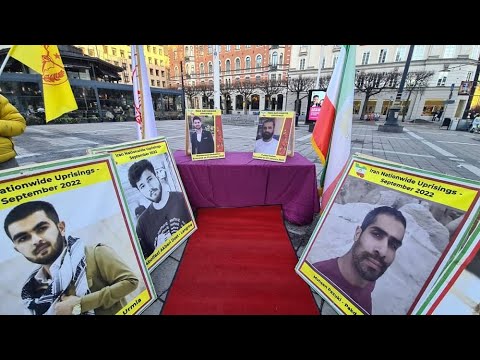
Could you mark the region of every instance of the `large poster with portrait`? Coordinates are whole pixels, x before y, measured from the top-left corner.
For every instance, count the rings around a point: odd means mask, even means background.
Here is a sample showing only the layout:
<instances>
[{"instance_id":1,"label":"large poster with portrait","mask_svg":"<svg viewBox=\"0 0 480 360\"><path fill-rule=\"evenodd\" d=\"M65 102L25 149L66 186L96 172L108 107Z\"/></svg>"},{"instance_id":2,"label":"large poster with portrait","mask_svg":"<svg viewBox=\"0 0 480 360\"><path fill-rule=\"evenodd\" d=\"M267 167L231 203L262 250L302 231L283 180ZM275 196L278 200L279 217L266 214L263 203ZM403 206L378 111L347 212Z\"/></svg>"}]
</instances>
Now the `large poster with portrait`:
<instances>
[{"instance_id":1,"label":"large poster with portrait","mask_svg":"<svg viewBox=\"0 0 480 360\"><path fill-rule=\"evenodd\" d=\"M128 212L135 227L147 267L151 271L163 261L197 229L195 219L172 154L164 137L124 143L108 147L104 147L88 150L93 153L104 152L109 152L114 160L128 208Z\"/></svg>"},{"instance_id":2,"label":"large poster with portrait","mask_svg":"<svg viewBox=\"0 0 480 360\"><path fill-rule=\"evenodd\" d=\"M315 121L319 119L319 116L321 108L323 104L324 99L326 95L326 91L322 90L309 90L308 97L309 100L307 106L307 110L306 119L309 121Z\"/></svg>"},{"instance_id":3,"label":"large poster with portrait","mask_svg":"<svg viewBox=\"0 0 480 360\"><path fill-rule=\"evenodd\" d=\"M296 267L297 273L311 286L340 314L407 314L419 295L426 289L430 281L435 281L435 273L446 265L449 259L465 244L478 213L479 206L478 201L480 183L392 163L353 156L347 165Z\"/></svg>"},{"instance_id":4,"label":"large poster with portrait","mask_svg":"<svg viewBox=\"0 0 480 360\"><path fill-rule=\"evenodd\" d=\"M192 161L201 160L225 158L225 153L223 137L223 132L221 110L217 109L188 109L186 112L186 143L185 147L187 155L191 155Z\"/></svg>"},{"instance_id":5,"label":"large poster with portrait","mask_svg":"<svg viewBox=\"0 0 480 360\"><path fill-rule=\"evenodd\" d=\"M141 255L140 247L129 218L111 157L104 154L75 158L31 166L26 166L7 171L0 172L0 218L3 234L0 246L0 314L63 315L131 315L141 313L157 298L147 269Z\"/></svg>"},{"instance_id":6,"label":"large poster with portrait","mask_svg":"<svg viewBox=\"0 0 480 360\"><path fill-rule=\"evenodd\" d=\"M288 156L294 156L294 112L276 111L261 111L259 117L259 122L256 135L253 153L253 158L257 159L280 162L285 162Z\"/></svg>"}]
</instances>

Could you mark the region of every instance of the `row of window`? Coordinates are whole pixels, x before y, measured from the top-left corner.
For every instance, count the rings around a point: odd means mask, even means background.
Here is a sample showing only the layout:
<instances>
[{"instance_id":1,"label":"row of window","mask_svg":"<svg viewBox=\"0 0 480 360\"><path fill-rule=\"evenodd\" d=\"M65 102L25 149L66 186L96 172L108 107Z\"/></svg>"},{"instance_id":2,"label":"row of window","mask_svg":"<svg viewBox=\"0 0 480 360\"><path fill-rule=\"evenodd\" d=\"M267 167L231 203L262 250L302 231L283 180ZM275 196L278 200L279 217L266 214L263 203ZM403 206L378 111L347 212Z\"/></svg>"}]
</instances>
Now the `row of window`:
<instances>
[{"instance_id":1,"label":"row of window","mask_svg":"<svg viewBox=\"0 0 480 360\"><path fill-rule=\"evenodd\" d=\"M249 55L245 59L245 68L243 69L241 67L241 63L240 58L235 58L235 70L238 71L242 70L247 70L251 69L251 59ZM260 69L262 66L262 56L257 54L255 64L255 68ZM189 75L195 75L195 65L186 66L186 73ZM199 63L199 71L200 75L205 75L205 68L204 63ZM225 62L226 72L231 72L231 62L229 58ZM213 65L210 60L208 63L208 73L211 74L213 73ZM174 71L176 77L180 76L179 75L179 70L178 66L175 66ZM283 60L283 54L281 54L280 58L281 64ZM221 69L221 62L220 67Z\"/></svg>"},{"instance_id":2,"label":"row of window","mask_svg":"<svg viewBox=\"0 0 480 360\"><path fill-rule=\"evenodd\" d=\"M194 48L195 47L186 45L185 48L185 55L188 56L194 56ZM204 56L204 45L198 45L197 49L198 51L200 56ZM231 45L224 45L225 51L227 52L231 51ZM212 45L208 45L208 53L211 54L213 53L213 47ZM235 50L241 50L241 45L235 45ZM245 49L251 48L251 45L244 45ZM221 44L218 48L218 51L221 52L222 47ZM264 46L262 45L255 45L258 47Z\"/></svg>"},{"instance_id":3,"label":"row of window","mask_svg":"<svg viewBox=\"0 0 480 360\"><path fill-rule=\"evenodd\" d=\"M282 78L281 74L271 74L270 76L270 80L273 81L281 82ZM225 78L224 80L220 79L220 84L224 83L227 86L231 86L232 82L231 78ZM262 79L261 75L257 75L254 79L256 83L259 83ZM234 79L234 83L240 83L241 80L239 76ZM191 86L195 86L197 81L193 80L189 82L190 87ZM246 82L250 82L250 77L245 75L244 80ZM213 81L214 80L210 79L208 81L209 85L213 86ZM201 85L205 85L205 81L201 79L200 83Z\"/></svg>"}]
</instances>

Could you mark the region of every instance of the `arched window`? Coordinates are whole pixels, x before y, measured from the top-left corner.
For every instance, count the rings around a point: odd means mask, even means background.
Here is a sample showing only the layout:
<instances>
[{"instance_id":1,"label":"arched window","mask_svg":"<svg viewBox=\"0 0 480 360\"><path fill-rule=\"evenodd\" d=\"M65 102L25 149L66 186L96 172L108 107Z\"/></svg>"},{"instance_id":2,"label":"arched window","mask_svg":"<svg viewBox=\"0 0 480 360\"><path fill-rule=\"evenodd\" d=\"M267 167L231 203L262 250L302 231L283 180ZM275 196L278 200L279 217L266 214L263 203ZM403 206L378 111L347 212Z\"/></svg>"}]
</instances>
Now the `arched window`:
<instances>
[{"instance_id":1,"label":"arched window","mask_svg":"<svg viewBox=\"0 0 480 360\"><path fill-rule=\"evenodd\" d=\"M251 60L250 56L247 56L245 60L245 67L247 70L251 68Z\"/></svg>"},{"instance_id":2,"label":"arched window","mask_svg":"<svg viewBox=\"0 0 480 360\"><path fill-rule=\"evenodd\" d=\"M262 65L262 57L261 55L257 55L256 58L256 67L257 69L261 67Z\"/></svg>"},{"instance_id":3,"label":"arched window","mask_svg":"<svg viewBox=\"0 0 480 360\"><path fill-rule=\"evenodd\" d=\"M278 54L276 51L274 53L273 51L271 64L273 66L276 66L278 63Z\"/></svg>"},{"instance_id":4,"label":"arched window","mask_svg":"<svg viewBox=\"0 0 480 360\"><path fill-rule=\"evenodd\" d=\"M202 63L200 63L200 75L204 75L204 64Z\"/></svg>"},{"instance_id":5,"label":"arched window","mask_svg":"<svg viewBox=\"0 0 480 360\"><path fill-rule=\"evenodd\" d=\"M236 58L235 63L235 70L238 70L236 71L240 70L240 59L238 58Z\"/></svg>"},{"instance_id":6,"label":"arched window","mask_svg":"<svg viewBox=\"0 0 480 360\"><path fill-rule=\"evenodd\" d=\"M208 65L208 72L210 75L213 71L212 66L212 62L209 62Z\"/></svg>"},{"instance_id":7,"label":"arched window","mask_svg":"<svg viewBox=\"0 0 480 360\"><path fill-rule=\"evenodd\" d=\"M235 100L235 109L238 110L242 110L243 108L243 96L241 95L236 95Z\"/></svg>"},{"instance_id":8,"label":"arched window","mask_svg":"<svg viewBox=\"0 0 480 360\"><path fill-rule=\"evenodd\" d=\"M280 54L279 59L279 64L283 64L283 54Z\"/></svg>"},{"instance_id":9,"label":"arched window","mask_svg":"<svg viewBox=\"0 0 480 360\"><path fill-rule=\"evenodd\" d=\"M191 65L191 75L194 75L195 73L195 69L194 65Z\"/></svg>"},{"instance_id":10,"label":"arched window","mask_svg":"<svg viewBox=\"0 0 480 360\"><path fill-rule=\"evenodd\" d=\"M175 77L178 77L179 75L179 71L178 66L175 66L174 71Z\"/></svg>"},{"instance_id":11,"label":"arched window","mask_svg":"<svg viewBox=\"0 0 480 360\"><path fill-rule=\"evenodd\" d=\"M228 58L226 61L226 72L229 73L231 69L230 62L230 61Z\"/></svg>"},{"instance_id":12,"label":"arched window","mask_svg":"<svg viewBox=\"0 0 480 360\"><path fill-rule=\"evenodd\" d=\"M193 46L190 46L190 54L188 55L193 56L194 56L194 50Z\"/></svg>"},{"instance_id":13,"label":"arched window","mask_svg":"<svg viewBox=\"0 0 480 360\"><path fill-rule=\"evenodd\" d=\"M188 55L188 46L185 46L185 55Z\"/></svg>"}]
</instances>

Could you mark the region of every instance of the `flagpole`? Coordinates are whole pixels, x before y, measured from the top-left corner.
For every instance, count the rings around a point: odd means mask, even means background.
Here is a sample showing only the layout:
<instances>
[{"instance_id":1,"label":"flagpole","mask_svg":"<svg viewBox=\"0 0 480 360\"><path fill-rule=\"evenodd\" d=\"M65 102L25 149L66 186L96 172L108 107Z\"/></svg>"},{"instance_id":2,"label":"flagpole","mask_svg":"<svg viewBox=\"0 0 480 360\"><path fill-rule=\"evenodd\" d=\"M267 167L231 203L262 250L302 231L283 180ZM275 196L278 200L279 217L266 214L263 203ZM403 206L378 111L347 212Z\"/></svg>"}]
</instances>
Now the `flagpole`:
<instances>
[{"instance_id":1,"label":"flagpole","mask_svg":"<svg viewBox=\"0 0 480 360\"><path fill-rule=\"evenodd\" d=\"M220 86L219 81L220 83L219 70L219 58L218 54L219 50L219 45L213 45L213 69L214 91L214 108L216 109L220 109Z\"/></svg>"},{"instance_id":2,"label":"flagpole","mask_svg":"<svg viewBox=\"0 0 480 360\"><path fill-rule=\"evenodd\" d=\"M6 65L8 60L10 57L9 53L8 52L0 68L0 75L2 74L4 69Z\"/></svg>"},{"instance_id":3,"label":"flagpole","mask_svg":"<svg viewBox=\"0 0 480 360\"><path fill-rule=\"evenodd\" d=\"M322 65L322 63L323 57L322 59L323 51L323 45L320 45L320 49L319 60L317 76L316 80L315 89L318 89L319 87L320 77Z\"/></svg>"},{"instance_id":4,"label":"flagpole","mask_svg":"<svg viewBox=\"0 0 480 360\"><path fill-rule=\"evenodd\" d=\"M139 46L140 45L135 45L136 47L136 53L137 69L139 85L139 91L141 92L143 91L142 74L142 65L140 61ZM144 101L140 100L141 105L140 109L142 122L141 125L141 131L142 139L145 139L145 118ZM140 95L139 98L140 99Z\"/></svg>"}]
</instances>

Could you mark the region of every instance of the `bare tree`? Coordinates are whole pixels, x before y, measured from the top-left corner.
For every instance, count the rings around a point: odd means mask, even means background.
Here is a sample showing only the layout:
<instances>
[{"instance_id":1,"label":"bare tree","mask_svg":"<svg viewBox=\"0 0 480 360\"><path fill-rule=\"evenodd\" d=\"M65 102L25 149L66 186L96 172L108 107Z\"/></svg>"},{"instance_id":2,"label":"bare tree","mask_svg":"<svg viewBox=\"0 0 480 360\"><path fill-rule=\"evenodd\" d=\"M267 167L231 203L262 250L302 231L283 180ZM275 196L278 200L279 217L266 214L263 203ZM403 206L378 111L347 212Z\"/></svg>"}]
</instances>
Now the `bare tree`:
<instances>
[{"instance_id":1,"label":"bare tree","mask_svg":"<svg viewBox=\"0 0 480 360\"><path fill-rule=\"evenodd\" d=\"M248 80L245 80L241 81L235 81L233 87L235 91L242 95L244 100L243 105L243 109L245 114L247 114L247 108L248 110L247 102L249 98L253 93L256 88L256 85Z\"/></svg>"},{"instance_id":2,"label":"bare tree","mask_svg":"<svg viewBox=\"0 0 480 360\"><path fill-rule=\"evenodd\" d=\"M213 95L214 91L213 84L208 84L202 83L196 87L198 94L202 95L202 108L205 108L205 98L206 100L206 105L207 109L209 107L208 102L208 98Z\"/></svg>"},{"instance_id":3,"label":"bare tree","mask_svg":"<svg viewBox=\"0 0 480 360\"><path fill-rule=\"evenodd\" d=\"M228 84L221 83L220 86L220 92L224 99L224 105L225 113L228 114L229 107L228 109L228 107L227 96L230 95L230 94L233 89L229 82Z\"/></svg>"},{"instance_id":4,"label":"bare tree","mask_svg":"<svg viewBox=\"0 0 480 360\"><path fill-rule=\"evenodd\" d=\"M326 91L328 87L329 83L331 79L331 75L327 75L319 78L319 84L318 89L322 91Z\"/></svg>"},{"instance_id":5,"label":"bare tree","mask_svg":"<svg viewBox=\"0 0 480 360\"><path fill-rule=\"evenodd\" d=\"M409 104L409 102L411 95L414 90L419 91L424 90L427 86L429 81L434 74L434 71L420 71L416 72L408 72L405 83L405 89L408 93L406 104ZM404 106L402 114L402 122L404 121L407 110L407 106Z\"/></svg>"},{"instance_id":6,"label":"bare tree","mask_svg":"<svg viewBox=\"0 0 480 360\"><path fill-rule=\"evenodd\" d=\"M195 108L193 99L193 97L199 93L198 89L194 86L189 85L184 87L184 92L185 94L189 100L190 104L190 108Z\"/></svg>"},{"instance_id":7,"label":"bare tree","mask_svg":"<svg viewBox=\"0 0 480 360\"><path fill-rule=\"evenodd\" d=\"M257 83L257 87L264 92L265 96L265 110L269 110L267 108L267 97L270 101L271 100L271 96L274 95L278 94L282 92L284 87L281 81L278 81L270 79L265 79ZM270 102L270 106L271 108L271 104Z\"/></svg>"},{"instance_id":8,"label":"bare tree","mask_svg":"<svg viewBox=\"0 0 480 360\"><path fill-rule=\"evenodd\" d=\"M315 79L308 77L304 78L300 75L298 78L291 78L288 80L287 87L290 92L296 93L295 110L298 114L300 111L300 93L307 92L312 89L315 84Z\"/></svg>"},{"instance_id":9,"label":"bare tree","mask_svg":"<svg viewBox=\"0 0 480 360\"><path fill-rule=\"evenodd\" d=\"M355 81L355 86L357 91L365 93L365 100L362 109L361 113L360 118L363 119L367 108L369 98L372 96L377 94L387 88L393 88L397 81L399 74L398 72L371 72L369 73L361 72L357 74Z\"/></svg>"}]
</instances>

